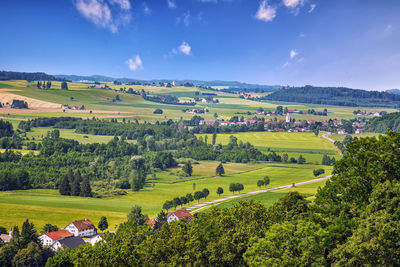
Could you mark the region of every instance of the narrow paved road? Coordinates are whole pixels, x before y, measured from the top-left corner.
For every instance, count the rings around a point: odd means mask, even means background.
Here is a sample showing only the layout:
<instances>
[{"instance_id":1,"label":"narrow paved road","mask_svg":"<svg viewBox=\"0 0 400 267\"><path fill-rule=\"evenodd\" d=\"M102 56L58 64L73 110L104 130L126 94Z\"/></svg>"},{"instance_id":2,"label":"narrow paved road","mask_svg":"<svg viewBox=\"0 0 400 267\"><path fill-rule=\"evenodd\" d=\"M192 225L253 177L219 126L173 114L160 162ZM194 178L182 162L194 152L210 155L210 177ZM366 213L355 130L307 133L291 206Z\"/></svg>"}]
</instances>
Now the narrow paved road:
<instances>
[{"instance_id":1,"label":"narrow paved road","mask_svg":"<svg viewBox=\"0 0 400 267\"><path fill-rule=\"evenodd\" d=\"M328 137L331 133L332 132L327 132L322 135L320 136L324 139L334 144L334 145L340 155L342 155L342 153L338 147L333 143L335 143L335 140L334 140L329 137Z\"/></svg>"},{"instance_id":2,"label":"narrow paved road","mask_svg":"<svg viewBox=\"0 0 400 267\"><path fill-rule=\"evenodd\" d=\"M322 135L321 136L321 137L330 142L332 143L336 142L334 140L328 137L328 135L332 134L329 132L327 132Z\"/></svg>"},{"instance_id":3,"label":"narrow paved road","mask_svg":"<svg viewBox=\"0 0 400 267\"><path fill-rule=\"evenodd\" d=\"M219 199L206 202L199 203L199 204L188 207L186 209L191 211L195 210L199 210L204 208L207 206L222 202L228 200L238 198L240 197L254 195L274 190L279 190L283 189L290 188L294 185L292 184L288 185L286 185L277 187L264 189L256 191L234 195L228 197L222 198ZM326 180L332 177L332 175L327 175L329 176L326 176L310 180L302 182L296 183L294 184L297 186L321 181Z\"/></svg>"}]
</instances>

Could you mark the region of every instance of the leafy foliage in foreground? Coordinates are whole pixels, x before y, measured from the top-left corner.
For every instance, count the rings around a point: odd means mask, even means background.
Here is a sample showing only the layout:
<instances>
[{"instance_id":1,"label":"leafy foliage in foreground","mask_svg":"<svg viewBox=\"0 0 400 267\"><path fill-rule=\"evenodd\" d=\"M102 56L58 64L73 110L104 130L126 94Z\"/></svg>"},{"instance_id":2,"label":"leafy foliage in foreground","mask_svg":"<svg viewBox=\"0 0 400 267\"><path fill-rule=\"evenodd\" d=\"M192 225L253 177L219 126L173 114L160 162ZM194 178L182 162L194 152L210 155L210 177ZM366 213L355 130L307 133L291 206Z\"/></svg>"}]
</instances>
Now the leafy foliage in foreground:
<instances>
[{"instance_id":1,"label":"leafy foliage in foreground","mask_svg":"<svg viewBox=\"0 0 400 267\"><path fill-rule=\"evenodd\" d=\"M48 266L107 266L117 262L121 265L165 266L169 265L220 266L263 266L267 265L294 266L361 266L396 266L400 264L400 246L398 239L400 232L400 133L388 132L385 137L356 139L347 145L347 154L335 164L334 176L316 195L315 203L311 204L296 192L291 192L268 209L257 201L241 201L232 208L222 209L213 208L189 223L184 222L164 223L159 229L152 231L149 227L137 225L133 220L120 225L117 232L108 234L105 242L101 242L92 247L88 244L75 250L65 250L48 261Z\"/></svg>"}]
</instances>

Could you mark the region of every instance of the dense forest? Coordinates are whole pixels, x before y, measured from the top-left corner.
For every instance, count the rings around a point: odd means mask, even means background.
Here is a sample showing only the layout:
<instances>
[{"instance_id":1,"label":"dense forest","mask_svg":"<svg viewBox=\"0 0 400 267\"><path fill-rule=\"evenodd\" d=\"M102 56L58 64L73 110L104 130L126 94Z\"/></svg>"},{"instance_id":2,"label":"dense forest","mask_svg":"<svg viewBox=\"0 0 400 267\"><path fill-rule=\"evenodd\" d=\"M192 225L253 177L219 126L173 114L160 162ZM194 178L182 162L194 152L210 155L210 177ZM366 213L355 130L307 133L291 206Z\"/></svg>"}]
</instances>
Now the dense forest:
<instances>
[{"instance_id":1,"label":"dense forest","mask_svg":"<svg viewBox=\"0 0 400 267\"><path fill-rule=\"evenodd\" d=\"M400 162L400 133L388 131L386 136L361 138L348 143L346 155L334 165L334 175L323 188L319 189L313 204L296 192L291 192L269 208L256 201L241 201L232 208L219 209L214 207L189 223L182 221L166 224L166 213L162 211L157 218L157 223L154 231L144 224L146 216L139 212L129 216L127 222L120 224L116 232L106 234L105 241L93 245L87 244L75 250L64 250L47 261L47 266L114 266L116 262L121 266L314 266L398 266L400 262L400 246L398 239L400 232L400 170L398 166ZM0 260L6 256L4 251L10 250L0 251Z\"/></svg>"},{"instance_id":2,"label":"dense forest","mask_svg":"<svg viewBox=\"0 0 400 267\"><path fill-rule=\"evenodd\" d=\"M395 131L400 131L400 112L394 112L396 113L391 113L384 115L383 116L374 118L367 122L365 129L367 131L379 133L383 133L388 129Z\"/></svg>"},{"instance_id":3,"label":"dense forest","mask_svg":"<svg viewBox=\"0 0 400 267\"><path fill-rule=\"evenodd\" d=\"M385 92L369 91L354 89L339 87L321 87L305 86L303 87L286 87L268 95L257 99L260 100L268 100L289 102L308 103L324 105L352 106L375 107L400 107L400 95L397 95Z\"/></svg>"},{"instance_id":4,"label":"dense forest","mask_svg":"<svg viewBox=\"0 0 400 267\"><path fill-rule=\"evenodd\" d=\"M58 78L52 75L49 75L45 73L41 72L32 73L20 72L4 71L0 71L0 80L17 80L38 81L64 81L66 80L62 78Z\"/></svg>"}]
</instances>

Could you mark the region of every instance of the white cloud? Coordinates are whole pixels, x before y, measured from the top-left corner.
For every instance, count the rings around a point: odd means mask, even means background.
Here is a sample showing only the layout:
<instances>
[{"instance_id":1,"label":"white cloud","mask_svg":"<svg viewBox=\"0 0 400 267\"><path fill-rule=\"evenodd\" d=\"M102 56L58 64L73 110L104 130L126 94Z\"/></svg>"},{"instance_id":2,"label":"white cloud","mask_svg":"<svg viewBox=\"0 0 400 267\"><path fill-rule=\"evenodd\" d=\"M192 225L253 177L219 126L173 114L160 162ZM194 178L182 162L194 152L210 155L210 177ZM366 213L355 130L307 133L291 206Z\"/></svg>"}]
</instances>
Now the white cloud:
<instances>
[{"instance_id":1,"label":"white cloud","mask_svg":"<svg viewBox=\"0 0 400 267\"><path fill-rule=\"evenodd\" d=\"M168 7L172 9L176 8L176 4L175 0L167 0Z\"/></svg>"},{"instance_id":2,"label":"white cloud","mask_svg":"<svg viewBox=\"0 0 400 267\"><path fill-rule=\"evenodd\" d=\"M190 55L191 53L191 46L186 42L182 42L182 43L178 48L180 52L186 55Z\"/></svg>"},{"instance_id":3,"label":"white cloud","mask_svg":"<svg viewBox=\"0 0 400 267\"><path fill-rule=\"evenodd\" d=\"M305 0L283 0L283 3L286 7L291 8L295 8L299 5L302 5L304 1Z\"/></svg>"},{"instance_id":4,"label":"white cloud","mask_svg":"<svg viewBox=\"0 0 400 267\"><path fill-rule=\"evenodd\" d=\"M290 59L292 59L298 55L298 52L296 50L292 49L290 52Z\"/></svg>"},{"instance_id":5,"label":"white cloud","mask_svg":"<svg viewBox=\"0 0 400 267\"><path fill-rule=\"evenodd\" d=\"M135 71L139 69L143 69L143 64L141 59L139 55L136 55L136 57L134 59L130 58L126 61L126 63L131 71Z\"/></svg>"},{"instance_id":6,"label":"white cloud","mask_svg":"<svg viewBox=\"0 0 400 267\"><path fill-rule=\"evenodd\" d=\"M90 21L98 26L103 28L107 28L114 33L118 32L118 27L129 22L131 17L129 11L131 7L129 0L108 0L108 2L104 0L76 0L75 4L76 8L81 15ZM114 6L111 10L110 5ZM113 11L114 13L115 16L113 16Z\"/></svg>"},{"instance_id":7,"label":"white cloud","mask_svg":"<svg viewBox=\"0 0 400 267\"><path fill-rule=\"evenodd\" d=\"M313 12L317 5L315 4L311 4L310 7L309 12L308 10L309 13Z\"/></svg>"},{"instance_id":8,"label":"white cloud","mask_svg":"<svg viewBox=\"0 0 400 267\"><path fill-rule=\"evenodd\" d=\"M120 8L125 10L129 10L131 9L131 5L129 0L109 0L111 4L115 4L120 6Z\"/></svg>"},{"instance_id":9,"label":"white cloud","mask_svg":"<svg viewBox=\"0 0 400 267\"><path fill-rule=\"evenodd\" d=\"M260 3L259 8L256 14L256 18L260 20L267 21L271 21L275 18L276 14L276 9L272 7L267 4L266 0L264 0Z\"/></svg>"}]
</instances>

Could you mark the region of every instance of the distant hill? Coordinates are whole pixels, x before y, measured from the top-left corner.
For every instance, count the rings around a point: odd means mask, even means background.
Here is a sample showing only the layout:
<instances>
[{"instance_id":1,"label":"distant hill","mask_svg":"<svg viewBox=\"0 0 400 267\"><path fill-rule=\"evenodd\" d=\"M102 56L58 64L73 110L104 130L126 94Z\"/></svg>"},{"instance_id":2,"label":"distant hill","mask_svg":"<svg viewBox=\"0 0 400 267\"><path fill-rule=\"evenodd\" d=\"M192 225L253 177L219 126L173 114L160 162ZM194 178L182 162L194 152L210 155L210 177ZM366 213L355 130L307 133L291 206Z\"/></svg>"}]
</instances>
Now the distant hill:
<instances>
[{"instance_id":1,"label":"distant hill","mask_svg":"<svg viewBox=\"0 0 400 267\"><path fill-rule=\"evenodd\" d=\"M326 105L351 106L356 107L360 106L367 107L389 107L396 108L400 107L400 95L393 94L385 92L369 91L340 87L323 87L305 86L303 87L285 87L269 95L261 98L267 100L303 103L308 103Z\"/></svg>"},{"instance_id":2,"label":"distant hill","mask_svg":"<svg viewBox=\"0 0 400 267\"><path fill-rule=\"evenodd\" d=\"M56 77L65 79L73 81L89 81L94 82L94 81L106 83L110 83L116 81L130 83L141 83L139 84L148 83L170 83L173 81L178 84L190 83L196 86L209 87L217 87L236 88L257 89L262 90L268 92L272 92L278 90L283 86L277 85L264 85L244 83L235 81L218 81L220 80L213 81L191 80L183 80L163 79L143 80L127 78L118 78L106 76L98 75L87 76L73 75L62 75L55 75Z\"/></svg>"},{"instance_id":3,"label":"distant hill","mask_svg":"<svg viewBox=\"0 0 400 267\"><path fill-rule=\"evenodd\" d=\"M4 71L0 71L0 80L23 80L32 81L36 80L49 81L63 81L66 79L56 77L42 72L29 73L23 72Z\"/></svg>"},{"instance_id":4,"label":"distant hill","mask_svg":"<svg viewBox=\"0 0 400 267\"><path fill-rule=\"evenodd\" d=\"M379 133L383 133L388 129L390 129L394 131L400 131L400 112L394 112L396 113L391 113L384 115L383 116L374 118L369 121L368 122L365 128L366 131Z\"/></svg>"},{"instance_id":5,"label":"distant hill","mask_svg":"<svg viewBox=\"0 0 400 267\"><path fill-rule=\"evenodd\" d=\"M400 89L390 89L385 91L388 93L400 95Z\"/></svg>"}]
</instances>

